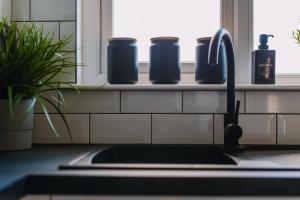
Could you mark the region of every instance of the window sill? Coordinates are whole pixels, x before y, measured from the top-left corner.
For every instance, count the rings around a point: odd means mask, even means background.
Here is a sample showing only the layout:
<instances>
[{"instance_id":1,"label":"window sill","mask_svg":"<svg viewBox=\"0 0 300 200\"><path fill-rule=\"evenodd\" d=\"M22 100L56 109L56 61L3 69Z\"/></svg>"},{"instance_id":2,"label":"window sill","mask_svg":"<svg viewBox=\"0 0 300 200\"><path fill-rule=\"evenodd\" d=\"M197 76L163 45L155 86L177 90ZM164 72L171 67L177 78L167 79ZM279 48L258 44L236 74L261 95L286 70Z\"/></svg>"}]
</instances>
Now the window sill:
<instances>
[{"instance_id":1,"label":"window sill","mask_svg":"<svg viewBox=\"0 0 300 200\"><path fill-rule=\"evenodd\" d=\"M142 84L135 84L131 85L127 84L122 85L116 84L118 85L112 85L108 83L99 85L97 84L81 84L75 86L80 90L101 90L106 91L117 90L126 91L124 90L143 91L161 91L159 90L166 91L191 91L195 90L200 91L222 91L226 90L226 84L218 84L220 85L214 84L210 85L202 84L187 84L165 85ZM243 84L236 84L236 90L241 91L300 91L300 84L285 84L265 85ZM63 87L67 89L71 87Z\"/></svg>"},{"instance_id":2,"label":"window sill","mask_svg":"<svg viewBox=\"0 0 300 200\"><path fill-rule=\"evenodd\" d=\"M139 74L139 80L137 84L112 85L107 82L107 76L104 74L100 74L93 82L89 83L77 84L77 88L81 90L129 90L158 91L162 90L177 91L189 90L210 91L222 91L226 90L226 84L197 84L194 80L194 74L183 74L181 77L181 82L178 84L170 85L156 85L149 83L149 74ZM236 83L236 90L243 91L300 91L300 74L290 75L292 74L281 74L276 76L277 84L254 84L240 83ZM63 88L69 88L68 86Z\"/></svg>"}]
</instances>

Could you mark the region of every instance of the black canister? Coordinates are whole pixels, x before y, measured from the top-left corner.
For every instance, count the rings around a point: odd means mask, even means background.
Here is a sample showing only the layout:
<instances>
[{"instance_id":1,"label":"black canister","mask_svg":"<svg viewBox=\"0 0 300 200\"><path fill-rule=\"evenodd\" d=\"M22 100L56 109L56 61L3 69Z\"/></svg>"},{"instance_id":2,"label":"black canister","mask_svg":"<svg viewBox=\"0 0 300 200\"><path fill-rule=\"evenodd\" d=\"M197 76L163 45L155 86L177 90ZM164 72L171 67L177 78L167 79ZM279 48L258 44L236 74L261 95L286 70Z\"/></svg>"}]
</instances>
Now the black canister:
<instances>
[{"instance_id":1,"label":"black canister","mask_svg":"<svg viewBox=\"0 0 300 200\"><path fill-rule=\"evenodd\" d=\"M108 66L107 70L108 76L108 82L111 84L133 84L137 82L138 78L138 69L137 52L136 39L132 38L113 38L109 40L108 51Z\"/></svg>"},{"instance_id":2,"label":"black canister","mask_svg":"<svg viewBox=\"0 0 300 200\"><path fill-rule=\"evenodd\" d=\"M219 59L218 61L219 65L215 67L209 66L208 65L208 54L211 37L204 37L206 38L201 38L197 39L198 44L196 48L196 66L195 79L198 83L203 84L221 84L225 83L227 76L227 61L225 47L223 43L221 44L219 52Z\"/></svg>"},{"instance_id":3,"label":"black canister","mask_svg":"<svg viewBox=\"0 0 300 200\"><path fill-rule=\"evenodd\" d=\"M157 37L151 39L152 44L150 48L150 81L154 84L177 84L180 80L180 49L178 44L179 38L175 37Z\"/></svg>"}]
</instances>

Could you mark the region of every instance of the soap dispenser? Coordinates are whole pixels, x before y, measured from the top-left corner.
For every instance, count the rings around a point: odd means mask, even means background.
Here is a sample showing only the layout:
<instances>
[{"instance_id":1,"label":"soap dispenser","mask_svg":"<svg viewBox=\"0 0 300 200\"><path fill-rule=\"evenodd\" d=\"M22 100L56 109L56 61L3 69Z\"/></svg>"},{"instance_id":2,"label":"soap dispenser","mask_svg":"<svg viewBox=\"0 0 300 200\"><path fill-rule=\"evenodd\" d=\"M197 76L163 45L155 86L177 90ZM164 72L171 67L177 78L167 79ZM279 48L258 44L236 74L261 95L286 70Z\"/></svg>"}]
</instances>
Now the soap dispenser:
<instances>
[{"instance_id":1,"label":"soap dispenser","mask_svg":"<svg viewBox=\"0 0 300 200\"><path fill-rule=\"evenodd\" d=\"M255 84L275 84L275 61L276 51L274 50L269 50L268 42L268 38L271 37L273 38L275 36L266 34L261 34L259 38L260 45L258 46L258 50L253 51L252 54L252 83Z\"/></svg>"}]
</instances>

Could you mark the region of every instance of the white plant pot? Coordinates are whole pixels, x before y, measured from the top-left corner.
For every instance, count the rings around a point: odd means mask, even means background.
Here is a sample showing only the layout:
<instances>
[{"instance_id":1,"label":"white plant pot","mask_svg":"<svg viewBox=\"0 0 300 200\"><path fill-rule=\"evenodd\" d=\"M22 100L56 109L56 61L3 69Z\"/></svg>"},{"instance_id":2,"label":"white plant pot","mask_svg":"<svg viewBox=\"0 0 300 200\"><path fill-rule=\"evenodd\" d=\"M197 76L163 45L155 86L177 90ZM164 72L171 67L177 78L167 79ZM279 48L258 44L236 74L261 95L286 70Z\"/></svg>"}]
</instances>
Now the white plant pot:
<instances>
[{"instance_id":1,"label":"white plant pot","mask_svg":"<svg viewBox=\"0 0 300 200\"><path fill-rule=\"evenodd\" d=\"M0 114L4 112L5 114L0 116L0 151L13 151L30 149L32 145L32 140L33 118L33 109L27 114L28 107L29 108L33 101L32 99L28 99L22 100L16 110L14 118L11 118L9 113L4 111L4 110L8 111L7 106L7 100L3 99L0 99Z\"/></svg>"}]
</instances>

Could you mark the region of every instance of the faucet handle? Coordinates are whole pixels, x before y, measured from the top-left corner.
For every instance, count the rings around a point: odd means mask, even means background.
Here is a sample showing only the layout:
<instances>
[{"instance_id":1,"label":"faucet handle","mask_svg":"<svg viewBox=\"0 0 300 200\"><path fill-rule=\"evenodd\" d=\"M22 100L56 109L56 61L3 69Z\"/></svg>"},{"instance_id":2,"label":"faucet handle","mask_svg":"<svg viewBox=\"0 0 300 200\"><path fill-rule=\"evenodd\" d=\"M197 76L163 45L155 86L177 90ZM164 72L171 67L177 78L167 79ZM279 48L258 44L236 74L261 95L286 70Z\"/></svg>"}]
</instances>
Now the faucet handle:
<instances>
[{"instance_id":1,"label":"faucet handle","mask_svg":"<svg viewBox=\"0 0 300 200\"><path fill-rule=\"evenodd\" d=\"M238 121L240 105L240 101L237 101L234 113L233 115L227 114L225 116L225 120L224 139L224 146L229 149L226 150L234 151L239 150L239 139L242 137L243 133L242 127L238 125Z\"/></svg>"},{"instance_id":2,"label":"faucet handle","mask_svg":"<svg viewBox=\"0 0 300 200\"><path fill-rule=\"evenodd\" d=\"M240 105L240 101L238 100L236 104L236 106L234 116L234 123L237 124L238 124L238 120Z\"/></svg>"}]
</instances>

